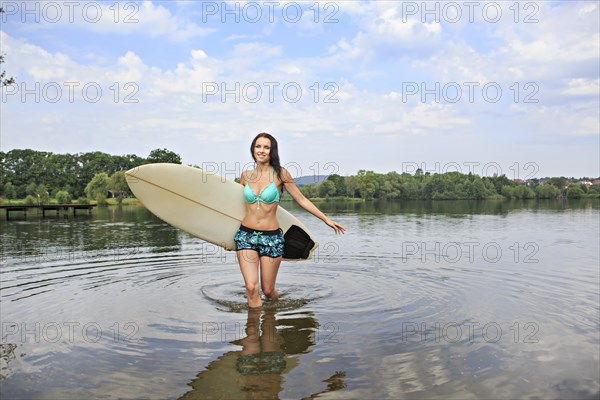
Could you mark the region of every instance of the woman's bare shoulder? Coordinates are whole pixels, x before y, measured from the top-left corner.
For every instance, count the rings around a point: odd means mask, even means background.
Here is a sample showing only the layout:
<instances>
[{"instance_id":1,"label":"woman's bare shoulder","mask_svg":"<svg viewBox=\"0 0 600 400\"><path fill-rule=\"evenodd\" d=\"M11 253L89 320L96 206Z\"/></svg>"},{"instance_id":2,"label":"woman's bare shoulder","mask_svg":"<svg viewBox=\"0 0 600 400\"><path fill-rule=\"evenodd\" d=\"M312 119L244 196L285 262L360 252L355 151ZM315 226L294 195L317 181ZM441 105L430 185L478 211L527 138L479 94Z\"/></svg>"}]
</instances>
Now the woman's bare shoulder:
<instances>
[{"instance_id":1,"label":"woman's bare shoulder","mask_svg":"<svg viewBox=\"0 0 600 400\"><path fill-rule=\"evenodd\" d=\"M248 172L250 171L245 170L244 172L243 170L240 176L240 184L244 185L248 180Z\"/></svg>"},{"instance_id":2,"label":"woman's bare shoulder","mask_svg":"<svg viewBox=\"0 0 600 400\"><path fill-rule=\"evenodd\" d=\"M282 167L281 170L281 177L282 181L284 184L289 183L294 183L294 180L289 171Z\"/></svg>"}]
</instances>

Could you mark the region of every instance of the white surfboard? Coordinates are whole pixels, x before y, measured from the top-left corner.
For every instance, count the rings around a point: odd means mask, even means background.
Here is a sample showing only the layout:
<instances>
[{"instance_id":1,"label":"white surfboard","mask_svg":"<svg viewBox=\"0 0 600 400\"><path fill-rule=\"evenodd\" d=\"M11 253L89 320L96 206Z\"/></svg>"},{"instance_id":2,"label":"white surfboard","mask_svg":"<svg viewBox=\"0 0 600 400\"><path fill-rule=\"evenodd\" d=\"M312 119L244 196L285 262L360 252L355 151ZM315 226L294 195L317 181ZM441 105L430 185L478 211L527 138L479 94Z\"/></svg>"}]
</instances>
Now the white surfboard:
<instances>
[{"instance_id":1,"label":"white surfboard","mask_svg":"<svg viewBox=\"0 0 600 400\"><path fill-rule=\"evenodd\" d=\"M236 182L198 168L175 164L158 163L142 165L125 172L127 182L136 198L150 211L164 221L196 237L224 248L237 249L233 238L245 214L243 194L243 186ZM278 206L277 217L285 238L283 259L292 260L310 259L317 245L316 240L304 225L296 218L280 206Z\"/></svg>"}]
</instances>

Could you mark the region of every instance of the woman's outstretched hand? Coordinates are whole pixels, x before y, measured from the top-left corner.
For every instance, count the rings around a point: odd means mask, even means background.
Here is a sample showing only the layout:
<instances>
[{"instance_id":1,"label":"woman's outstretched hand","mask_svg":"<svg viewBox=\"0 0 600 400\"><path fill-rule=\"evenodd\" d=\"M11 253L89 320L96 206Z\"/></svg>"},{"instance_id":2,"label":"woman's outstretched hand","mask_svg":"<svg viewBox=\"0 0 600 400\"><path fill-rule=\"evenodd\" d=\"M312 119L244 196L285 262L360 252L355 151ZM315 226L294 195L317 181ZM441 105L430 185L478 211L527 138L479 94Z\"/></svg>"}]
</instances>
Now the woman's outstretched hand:
<instances>
[{"instance_id":1,"label":"woman's outstretched hand","mask_svg":"<svg viewBox=\"0 0 600 400\"><path fill-rule=\"evenodd\" d=\"M324 222L334 230L336 234L341 234L345 233L345 228L332 220L328 218L328 219Z\"/></svg>"}]
</instances>

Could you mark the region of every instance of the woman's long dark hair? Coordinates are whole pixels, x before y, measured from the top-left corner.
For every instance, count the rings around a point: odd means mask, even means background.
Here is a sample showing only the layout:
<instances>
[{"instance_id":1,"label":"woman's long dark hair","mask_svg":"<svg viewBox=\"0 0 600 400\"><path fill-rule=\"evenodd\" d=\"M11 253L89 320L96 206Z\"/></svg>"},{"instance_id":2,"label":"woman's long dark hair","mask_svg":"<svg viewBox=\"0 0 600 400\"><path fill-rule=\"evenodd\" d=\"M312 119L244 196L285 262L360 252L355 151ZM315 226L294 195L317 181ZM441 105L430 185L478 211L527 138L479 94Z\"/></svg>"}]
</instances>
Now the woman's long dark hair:
<instances>
[{"instance_id":1,"label":"woman's long dark hair","mask_svg":"<svg viewBox=\"0 0 600 400\"><path fill-rule=\"evenodd\" d=\"M279 179L279 180L283 182L281 175L281 165L279 156L278 151L278 144L275 138L271 135L267 133L263 132L257 135L252 142L250 149L251 155L255 162L256 162L254 155L254 149L256 142L260 137L269 139L271 143L270 150L270 159L269 163L274 169Z\"/></svg>"}]
</instances>

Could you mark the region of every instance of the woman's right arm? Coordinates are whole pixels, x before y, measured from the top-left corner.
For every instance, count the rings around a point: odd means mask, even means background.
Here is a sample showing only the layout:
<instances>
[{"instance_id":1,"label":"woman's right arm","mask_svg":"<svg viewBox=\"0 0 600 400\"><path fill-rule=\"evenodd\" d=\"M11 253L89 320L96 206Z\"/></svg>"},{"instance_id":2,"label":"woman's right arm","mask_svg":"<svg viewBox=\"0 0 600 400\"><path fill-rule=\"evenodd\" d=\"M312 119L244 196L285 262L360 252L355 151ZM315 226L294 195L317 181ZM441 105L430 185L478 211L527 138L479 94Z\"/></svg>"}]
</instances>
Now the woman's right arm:
<instances>
[{"instance_id":1,"label":"woman's right arm","mask_svg":"<svg viewBox=\"0 0 600 400\"><path fill-rule=\"evenodd\" d=\"M282 167L282 176L285 189L300 206L324 222L334 230L336 234L342 234L345 232L345 228L332 220L322 212L308 199L304 196L296 185L290 173Z\"/></svg>"}]
</instances>

